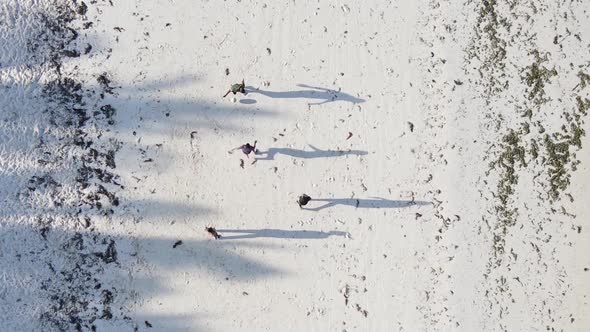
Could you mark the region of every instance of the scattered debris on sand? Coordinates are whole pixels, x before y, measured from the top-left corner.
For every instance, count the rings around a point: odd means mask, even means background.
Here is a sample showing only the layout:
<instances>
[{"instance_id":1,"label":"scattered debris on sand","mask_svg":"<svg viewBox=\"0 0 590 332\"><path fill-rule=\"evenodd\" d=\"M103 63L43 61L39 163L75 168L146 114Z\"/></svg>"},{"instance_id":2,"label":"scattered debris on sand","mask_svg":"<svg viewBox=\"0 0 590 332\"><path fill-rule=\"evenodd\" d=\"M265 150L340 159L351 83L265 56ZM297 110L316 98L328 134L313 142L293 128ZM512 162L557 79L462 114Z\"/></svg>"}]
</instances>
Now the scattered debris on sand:
<instances>
[{"instance_id":1,"label":"scattered debris on sand","mask_svg":"<svg viewBox=\"0 0 590 332\"><path fill-rule=\"evenodd\" d=\"M368 311L362 308L361 307L359 304L355 304L355 309L362 314L365 318L368 317Z\"/></svg>"},{"instance_id":2,"label":"scattered debris on sand","mask_svg":"<svg viewBox=\"0 0 590 332\"><path fill-rule=\"evenodd\" d=\"M109 77L108 73L104 72L97 77L97 81L105 93L112 94L113 94L113 90L115 88L111 86L111 81Z\"/></svg>"},{"instance_id":3,"label":"scattered debris on sand","mask_svg":"<svg viewBox=\"0 0 590 332\"><path fill-rule=\"evenodd\" d=\"M344 298L345 304L346 305L348 304L349 300L349 292L350 290L348 285L346 285L341 289L340 293L341 292Z\"/></svg>"}]
</instances>

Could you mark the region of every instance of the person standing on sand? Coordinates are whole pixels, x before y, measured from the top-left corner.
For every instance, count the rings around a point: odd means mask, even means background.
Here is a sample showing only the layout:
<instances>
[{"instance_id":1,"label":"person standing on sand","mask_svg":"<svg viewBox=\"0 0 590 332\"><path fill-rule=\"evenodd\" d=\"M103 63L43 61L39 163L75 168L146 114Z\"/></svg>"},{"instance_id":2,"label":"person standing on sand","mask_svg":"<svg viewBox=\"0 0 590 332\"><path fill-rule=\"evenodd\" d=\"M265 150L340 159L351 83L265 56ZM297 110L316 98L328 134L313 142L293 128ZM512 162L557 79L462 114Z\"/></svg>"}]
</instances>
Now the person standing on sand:
<instances>
[{"instance_id":1,"label":"person standing on sand","mask_svg":"<svg viewBox=\"0 0 590 332\"><path fill-rule=\"evenodd\" d=\"M242 92L240 93L245 94L245 87L244 78L241 83L241 84L239 83L233 84L227 92L223 97L226 97L230 92L234 94L234 95L238 92Z\"/></svg>"},{"instance_id":2,"label":"person standing on sand","mask_svg":"<svg viewBox=\"0 0 590 332\"><path fill-rule=\"evenodd\" d=\"M302 206L305 206L308 202L312 200L313 199L309 196L305 194L300 195L297 202L300 208L302 208Z\"/></svg>"},{"instance_id":3,"label":"person standing on sand","mask_svg":"<svg viewBox=\"0 0 590 332\"><path fill-rule=\"evenodd\" d=\"M205 227L205 231L210 234L210 235L214 237L215 240L217 240L221 238L221 236L216 230L214 227L208 226L209 227Z\"/></svg>"},{"instance_id":4,"label":"person standing on sand","mask_svg":"<svg viewBox=\"0 0 590 332\"><path fill-rule=\"evenodd\" d=\"M253 152L256 153L256 146L257 142L255 139L254 144L255 145L251 145L248 143L245 144L228 151L230 154L234 151L240 149L249 159L249 154Z\"/></svg>"}]
</instances>

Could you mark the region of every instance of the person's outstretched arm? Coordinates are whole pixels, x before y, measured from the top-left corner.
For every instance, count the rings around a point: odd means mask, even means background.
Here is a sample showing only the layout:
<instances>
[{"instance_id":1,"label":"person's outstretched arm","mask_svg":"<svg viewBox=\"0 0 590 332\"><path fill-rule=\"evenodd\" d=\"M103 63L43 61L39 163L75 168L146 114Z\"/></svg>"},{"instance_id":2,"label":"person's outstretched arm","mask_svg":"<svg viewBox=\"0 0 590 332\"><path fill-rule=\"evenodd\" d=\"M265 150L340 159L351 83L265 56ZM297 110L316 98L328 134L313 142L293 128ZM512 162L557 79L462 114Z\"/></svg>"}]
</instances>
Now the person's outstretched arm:
<instances>
[{"instance_id":1,"label":"person's outstretched arm","mask_svg":"<svg viewBox=\"0 0 590 332\"><path fill-rule=\"evenodd\" d=\"M231 154L233 151L240 149L244 146L243 145L238 147L237 147L230 150L227 152Z\"/></svg>"}]
</instances>

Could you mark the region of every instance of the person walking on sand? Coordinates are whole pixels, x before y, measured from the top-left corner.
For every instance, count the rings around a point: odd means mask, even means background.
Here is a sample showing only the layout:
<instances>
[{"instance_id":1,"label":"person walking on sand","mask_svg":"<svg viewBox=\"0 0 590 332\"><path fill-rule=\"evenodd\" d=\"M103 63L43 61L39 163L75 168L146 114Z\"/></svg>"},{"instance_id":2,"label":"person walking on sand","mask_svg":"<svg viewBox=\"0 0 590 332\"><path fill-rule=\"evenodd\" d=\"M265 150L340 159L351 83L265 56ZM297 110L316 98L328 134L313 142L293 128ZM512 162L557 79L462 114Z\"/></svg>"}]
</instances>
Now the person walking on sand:
<instances>
[{"instance_id":1,"label":"person walking on sand","mask_svg":"<svg viewBox=\"0 0 590 332\"><path fill-rule=\"evenodd\" d=\"M249 154L253 152L256 153L256 146L257 142L255 139L254 144L255 145L251 145L248 143L245 144L228 151L230 154L234 151L240 149L249 159Z\"/></svg>"},{"instance_id":2,"label":"person walking on sand","mask_svg":"<svg viewBox=\"0 0 590 332\"><path fill-rule=\"evenodd\" d=\"M238 92L241 92L242 94L246 94L245 89L245 87L244 78L241 83L242 84L238 83L231 85L230 90L228 90L226 94L223 97L225 98L229 93L233 93L234 95Z\"/></svg>"},{"instance_id":3,"label":"person walking on sand","mask_svg":"<svg viewBox=\"0 0 590 332\"><path fill-rule=\"evenodd\" d=\"M309 196L305 194L300 195L297 202L300 208L302 208L302 206L305 206L308 202L312 200L313 199Z\"/></svg>"},{"instance_id":4,"label":"person walking on sand","mask_svg":"<svg viewBox=\"0 0 590 332\"><path fill-rule=\"evenodd\" d=\"M217 240L221 238L221 236L216 230L214 227L208 226L209 227L205 227L205 231L210 234L210 235L214 237L215 240Z\"/></svg>"}]
</instances>

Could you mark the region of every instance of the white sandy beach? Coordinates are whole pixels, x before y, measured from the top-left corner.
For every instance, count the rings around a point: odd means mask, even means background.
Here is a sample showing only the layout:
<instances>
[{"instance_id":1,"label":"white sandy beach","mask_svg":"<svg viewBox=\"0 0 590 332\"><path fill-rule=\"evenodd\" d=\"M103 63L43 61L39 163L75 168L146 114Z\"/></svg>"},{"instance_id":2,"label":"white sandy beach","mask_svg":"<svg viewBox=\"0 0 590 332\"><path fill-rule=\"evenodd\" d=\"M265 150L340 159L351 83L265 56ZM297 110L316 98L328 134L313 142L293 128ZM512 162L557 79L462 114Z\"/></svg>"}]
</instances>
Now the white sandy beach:
<instances>
[{"instance_id":1,"label":"white sandy beach","mask_svg":"<svg viewBox=\"0 0 590 332\"><path fill-rule=\"evenodd\" d=\"M4 0L0 5L0 292L0 331L586 331L590 329L590 209L586 203L590 190L590 160L587 115L590 106L590 2L403 1L332 2L328 1L219 1L161 0L126 1ZM234 147L256 141L259 154L246 156ZM247 94L222 96L244 78ZM296 198L304 192L314 199L301 209ZM204 228L214 226L222 237L216 241Z\"/></svg>"}]
</instances>

